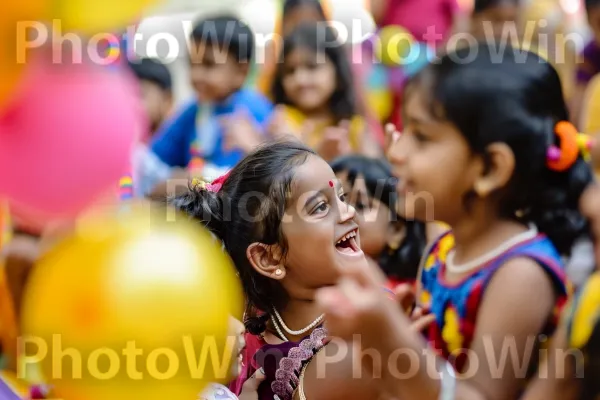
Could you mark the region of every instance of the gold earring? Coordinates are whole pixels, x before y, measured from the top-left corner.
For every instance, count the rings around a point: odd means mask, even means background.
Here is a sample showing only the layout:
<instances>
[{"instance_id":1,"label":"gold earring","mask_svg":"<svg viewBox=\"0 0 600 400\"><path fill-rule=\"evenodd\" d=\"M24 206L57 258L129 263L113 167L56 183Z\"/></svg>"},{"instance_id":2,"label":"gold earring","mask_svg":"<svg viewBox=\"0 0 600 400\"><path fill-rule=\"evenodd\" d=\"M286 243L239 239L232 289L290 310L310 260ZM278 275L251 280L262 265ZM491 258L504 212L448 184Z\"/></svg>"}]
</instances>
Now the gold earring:
<instances>
[{"instance_id":1,"label":"gold earring","mask_svg":"<svg viewBox=\"0 0 600 400\"><path fill-rule=\"evenodd\" d=\"M476 194L480 197L484 197L488 195L489 191L487 186L489 186L487 184L479 182L476 182L474 186L474 190Z\"/></svg>"},{"instance_id":2,"label":"gold earring","mask_svg":"<svg viewBox=\"0 0 600 400\"><path fill-rule=\"evenodd\" d=\"M400 246L400 243L394 242L395 243L388 244L388 254L392 254L396 251L397 251Z\"/></svg>"}]
</instances>

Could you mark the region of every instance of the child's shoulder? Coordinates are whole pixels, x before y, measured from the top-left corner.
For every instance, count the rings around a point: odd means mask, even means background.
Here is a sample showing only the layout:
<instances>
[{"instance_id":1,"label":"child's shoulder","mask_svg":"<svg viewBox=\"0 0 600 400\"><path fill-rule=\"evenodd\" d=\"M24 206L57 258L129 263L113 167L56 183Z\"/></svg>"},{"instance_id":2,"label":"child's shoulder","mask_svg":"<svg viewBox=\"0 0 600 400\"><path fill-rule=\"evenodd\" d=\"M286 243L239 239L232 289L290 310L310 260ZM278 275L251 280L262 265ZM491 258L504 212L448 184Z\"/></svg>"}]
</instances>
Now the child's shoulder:
<instances>
[{"instance_id":1,"label":"child's shoulder","mask_svg":"<svg viewBox=\"0 0 600 400\"><path fill-rule=\"evenodd\" d=\"M273 105L269 99L261 93L253 88L248 88L246 87L239 90L236 97L237 97L238 102L242 102L247 104L249 106L256 108L262 107L265 108L273 108Z\"/></svg>"},{"instance_id":2,"label":"child's shoulder","mask_svg":"<svg viewBox=\"0 0 600 400\"><path fill-rule=\"evenodd\" d=\"M272 113L274 107L270 100L262 94L254 89L250 88L241 88L236 95L236 106L245 108L254 118L257 122L262 123L266 122Z\"/></svg>"}]
</instances>

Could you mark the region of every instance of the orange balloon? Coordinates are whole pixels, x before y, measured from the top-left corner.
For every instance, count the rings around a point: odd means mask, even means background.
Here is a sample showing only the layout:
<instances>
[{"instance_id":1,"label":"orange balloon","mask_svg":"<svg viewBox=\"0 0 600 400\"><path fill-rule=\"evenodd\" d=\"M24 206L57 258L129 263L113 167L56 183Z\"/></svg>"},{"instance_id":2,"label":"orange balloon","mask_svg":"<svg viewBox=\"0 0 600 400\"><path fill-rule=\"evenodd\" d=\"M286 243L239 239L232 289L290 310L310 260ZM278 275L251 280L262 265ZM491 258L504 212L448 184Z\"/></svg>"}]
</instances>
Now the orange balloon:
<instances>
[{"instance_id":1,"label":"orange balloon","mask_svg":"<svg viewBox=\"0 0 600 400\"><path fill-rule=\"evenodd\" d=\"M18 39L25 38L26 26L28 21L37 21L44 18L48 7L47 0L29 0L25 1L14 1L4 2L0 16L0 111L5 106L14 92L19 82L26 63L26 59L20 59L19 54L25 51L24 45L24 40L20 41Z\"/></svg>"}]
</instances>

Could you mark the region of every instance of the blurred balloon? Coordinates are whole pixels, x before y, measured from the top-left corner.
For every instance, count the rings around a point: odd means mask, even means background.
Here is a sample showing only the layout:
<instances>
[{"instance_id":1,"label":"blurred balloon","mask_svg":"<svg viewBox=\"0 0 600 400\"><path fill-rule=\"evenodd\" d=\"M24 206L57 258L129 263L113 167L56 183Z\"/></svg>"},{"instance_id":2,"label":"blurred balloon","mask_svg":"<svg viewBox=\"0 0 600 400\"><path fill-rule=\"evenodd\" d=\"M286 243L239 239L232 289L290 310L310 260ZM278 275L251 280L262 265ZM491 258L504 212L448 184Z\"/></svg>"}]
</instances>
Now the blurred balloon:
<instances>
[{"instance_id":1,"label":"blurred balloon","mask_svg":"<svg viewBox=\"0 0 600 400\"><path fill-rule=\"evenodd\" d=\"M8 198L14 218L25 224L73 217L110 189L117 190L119 179L129 168L132 147L144 122L133 80L119 71L84 63L79 65L43 63L41 57L29 64L22 89L0 117L0 197Z\"/></svg>"},{"instance_id":2,"label":"blurred balloon","mask_svg":"<svg viewBox=\"0 0 600 400\"><path fill-rule=\"evenodd\" d=\"M411 33L401 26L391 25L381 29L378 35L379 43L374 46L375 53L381 62L388 66L392 66L403 65L407 60L411 60L413 56L411 48L415 42L415 39Z\"/></svg>"},{"instance_id":3,"label":"blurred balloon","mask_svg":"<svg viewBox=\"0 0 600 400\"><path fill-rule=\"evenodd\" d=\"M158 2L155 0L130 0L126 1L118 0L53 0L54 6L52 10L52 17L60 19L63 30L76 31L91 34L106 32L121 28L130 23L135 22L141 17L145 8Z\"/></svg>"},{"instance_id":4,"label":"blurred balloon","mask_svg":"<svg viewBox=\"0 0 600 400\"><path fill-rule=\"evenodd\" d=\"M133 206L127 214L103 212L87 216L78 223L73 233L42 257L32 273L24 297L22 319L23 334L44 343L41 348L31 345L21 359L40 363L47 381L53 388L52 396L66 400L129 400L135 398L154 400L172 399L176 400L195 399L208 382L224 382L229 379L231 362L235 360L235 336L228 340L230 316L241 318L243 299L240 285L231 261L207 231L182 216L168 220L169 212L160 213L138 205ZM60 354L68 351L82 361L73 362ZM39 353L47 344L47 353Z\"/></svg>"},{"instance_id":5,"label":"blurred balloon","mask_svg":"<svg viewBox=\"0 0 600 400\"><path fill-rule=\"evenodd\" d=\"M16 87L19 82L24 66L24 60L18 60L17 53L17 34L19 22L37 20L43 16L47 6L47 0L29 0L25 2L11 1L3 3L0 18L0 110L4 107L14 92Z\"/></svg>"}]
</instances>

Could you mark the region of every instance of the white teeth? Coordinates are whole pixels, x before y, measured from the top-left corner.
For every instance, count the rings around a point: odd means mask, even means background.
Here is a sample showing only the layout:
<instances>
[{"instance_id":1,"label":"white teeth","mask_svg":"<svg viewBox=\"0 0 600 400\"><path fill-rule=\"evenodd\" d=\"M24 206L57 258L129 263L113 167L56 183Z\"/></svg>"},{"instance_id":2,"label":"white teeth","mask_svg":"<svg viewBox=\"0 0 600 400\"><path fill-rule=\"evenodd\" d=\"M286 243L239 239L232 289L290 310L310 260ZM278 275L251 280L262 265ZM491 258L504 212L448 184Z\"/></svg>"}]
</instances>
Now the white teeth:
<instances>
[{"instance_id":1,"label":"white teeth","mask_svg":"<svg viewBox=\"0 0 600 400\"><path fill-rule=\"evenodd\" d=\"M342 242L351 238L356 237L356 231L352 231L342 237L337 243L336 241L336 245L341 243Z\"/></svg>"}]
</instances>

